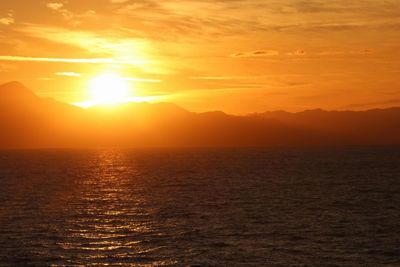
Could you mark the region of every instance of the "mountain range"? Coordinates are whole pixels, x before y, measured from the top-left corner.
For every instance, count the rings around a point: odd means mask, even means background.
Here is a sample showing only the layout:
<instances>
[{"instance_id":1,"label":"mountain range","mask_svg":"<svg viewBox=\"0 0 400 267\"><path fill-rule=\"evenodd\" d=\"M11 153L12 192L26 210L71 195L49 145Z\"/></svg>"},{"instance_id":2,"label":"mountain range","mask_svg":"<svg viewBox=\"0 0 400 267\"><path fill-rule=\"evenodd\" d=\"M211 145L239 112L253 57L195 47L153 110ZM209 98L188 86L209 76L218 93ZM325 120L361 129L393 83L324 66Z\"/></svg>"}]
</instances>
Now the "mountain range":
<instances>
[{"instance_id":1,"label":"mountain range","mask_svg":"<svg viewBox=\"0 0 400 267\"><path fill-rule=\"evenodd\" d=\"M111 107L94 107L85 109L50 99L40 98L19 82L10 82L0 86L0 149L61 148L126 147L241 147L357 145L400 144L400 108L377 109L365 111L337 111L311 110L295 113L280 111L250 114L243 116L230 115L219 111L200 113L190 112L172 103L129 103Z\"/></svg>"}]
</instances>

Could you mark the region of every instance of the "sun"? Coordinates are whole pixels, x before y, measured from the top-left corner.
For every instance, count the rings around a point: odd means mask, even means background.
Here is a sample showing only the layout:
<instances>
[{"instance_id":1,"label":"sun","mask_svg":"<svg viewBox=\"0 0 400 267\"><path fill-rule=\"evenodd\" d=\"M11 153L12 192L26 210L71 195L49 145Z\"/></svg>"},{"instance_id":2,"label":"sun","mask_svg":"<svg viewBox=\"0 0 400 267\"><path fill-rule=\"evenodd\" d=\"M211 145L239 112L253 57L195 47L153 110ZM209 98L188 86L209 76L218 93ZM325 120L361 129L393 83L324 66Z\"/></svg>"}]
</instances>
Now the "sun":
<instances>
[{"instance_id":1,"label":"sun","mask_svg":"<svg viewBox=\"0 0 400 267\"><path fill-rule=\"evenodd\" d=\"M127 102L129 101L129 95L130 95L128 82L118 75L113 73L107 73L105 74L99 75L90 80L89 85L91 98L94 103L102 105L112 105Z\"/></svg>"}]
</instances>

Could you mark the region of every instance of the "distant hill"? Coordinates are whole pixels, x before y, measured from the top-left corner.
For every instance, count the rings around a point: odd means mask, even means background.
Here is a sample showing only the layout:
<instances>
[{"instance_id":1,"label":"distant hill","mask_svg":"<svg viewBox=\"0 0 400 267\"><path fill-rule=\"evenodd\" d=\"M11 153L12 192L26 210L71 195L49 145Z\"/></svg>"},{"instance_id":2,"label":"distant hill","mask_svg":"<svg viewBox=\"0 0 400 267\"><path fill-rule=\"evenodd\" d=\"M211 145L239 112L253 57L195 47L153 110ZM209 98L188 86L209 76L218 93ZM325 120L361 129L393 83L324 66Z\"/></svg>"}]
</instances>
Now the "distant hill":
<instances>
[{"instance_id":1,"label":"distant hill","mask_svg":"<svg viewBox=\"0 0 400 267\"><path fill-rule=\"evenodd\" d=\"M0 86L0 149L25 148L83 148L117 146L122 147L237 147L347 145L400 144L400 108L380 109L359 112L353 111L335 111L313 110L295 113L281 111L237 116L229 115L222 112L193 113L183 109L176 105L167 103L150 104L146 103L131 103L113 107L95 107L88 109L83 109L50 99L39 98L31 91L18 82L10 82Z\"/></svg>"}]
</instances>

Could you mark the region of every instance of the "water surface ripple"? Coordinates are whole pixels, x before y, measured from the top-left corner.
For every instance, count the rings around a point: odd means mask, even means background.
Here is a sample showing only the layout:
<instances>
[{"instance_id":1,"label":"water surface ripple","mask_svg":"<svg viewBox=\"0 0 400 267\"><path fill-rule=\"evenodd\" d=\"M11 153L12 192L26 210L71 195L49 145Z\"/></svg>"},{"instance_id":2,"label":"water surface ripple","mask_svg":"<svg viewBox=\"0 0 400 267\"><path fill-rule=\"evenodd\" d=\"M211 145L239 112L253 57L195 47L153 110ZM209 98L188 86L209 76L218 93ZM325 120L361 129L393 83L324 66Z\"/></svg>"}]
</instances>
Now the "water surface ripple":
<instances>
[{"instance_id":1,"label":"water surface ripple","mask_svg":"<svg viewBox=\"0 0 400 267\"><path fill-rule=\"evenodd\" d=\"M306 149L210 149L94 150L90 151L66 150L9 151L0 152L0 266L260 266L400 266L400 147L350 147L346 148Z\"/></svg>"}]
</instances>

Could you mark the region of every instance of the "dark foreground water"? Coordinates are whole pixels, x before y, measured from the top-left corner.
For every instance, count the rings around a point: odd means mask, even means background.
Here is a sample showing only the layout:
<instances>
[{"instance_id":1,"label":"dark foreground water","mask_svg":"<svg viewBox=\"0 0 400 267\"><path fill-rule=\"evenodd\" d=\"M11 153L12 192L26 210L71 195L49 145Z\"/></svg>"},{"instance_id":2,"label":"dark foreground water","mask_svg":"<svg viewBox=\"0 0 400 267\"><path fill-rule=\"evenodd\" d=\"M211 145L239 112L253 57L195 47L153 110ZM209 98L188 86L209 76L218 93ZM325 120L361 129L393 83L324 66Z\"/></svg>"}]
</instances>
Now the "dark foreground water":
<instances>
[{"instance_id":1,"label":"dark foreground water","mask_svg":"<svg viewBox=\"0 0 400 267\"><path fill-rule=\"evenodd\" d=\"M300 149L180 150L142 150L134 151L112 150L80 151L57 150L49 151L14 151L0 152L0 266L186 266L400 266L400 147L366 147L360 148Z\"/></svg>"}]
</instances>

